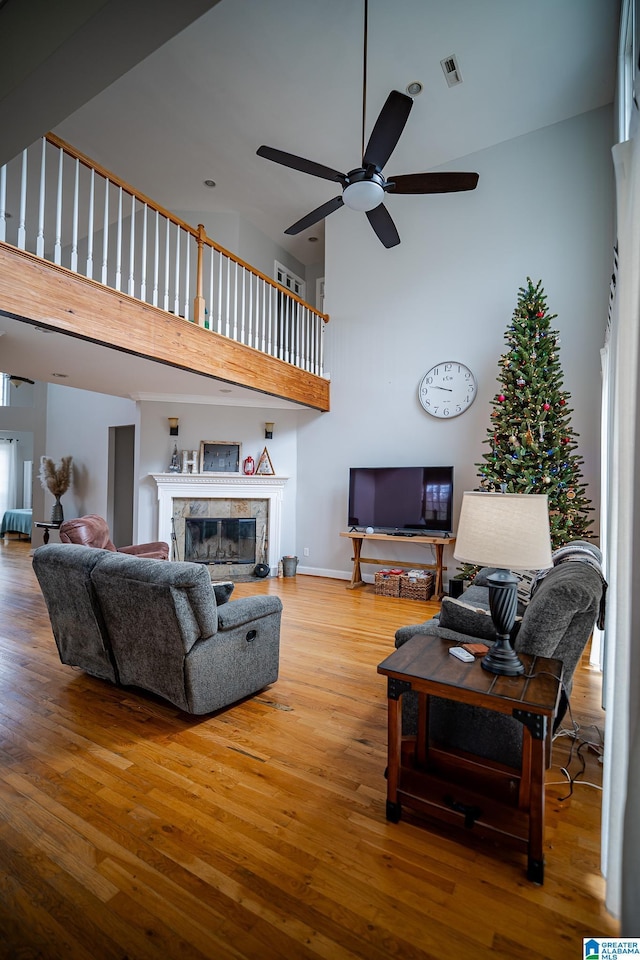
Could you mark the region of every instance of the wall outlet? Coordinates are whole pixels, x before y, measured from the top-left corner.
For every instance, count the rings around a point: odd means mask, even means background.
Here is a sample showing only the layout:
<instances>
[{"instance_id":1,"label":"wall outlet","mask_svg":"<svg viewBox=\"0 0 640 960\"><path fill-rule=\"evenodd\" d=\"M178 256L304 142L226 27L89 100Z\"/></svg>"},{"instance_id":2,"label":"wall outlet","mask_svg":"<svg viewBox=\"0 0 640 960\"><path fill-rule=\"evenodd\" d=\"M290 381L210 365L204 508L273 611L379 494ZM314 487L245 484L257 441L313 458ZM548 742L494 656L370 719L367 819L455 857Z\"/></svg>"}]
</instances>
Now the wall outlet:
<instances>
[{"instance_id":1,"label":"wall outlet","mask_svg":"<svg viewBox=\"0 0 640 960\"><path fill-rule=\"evenodd\" d=\"M304 547L303 550L303 555L306 557L308 557L310 552L308 547Z\"/></svg>"}]
</instances>

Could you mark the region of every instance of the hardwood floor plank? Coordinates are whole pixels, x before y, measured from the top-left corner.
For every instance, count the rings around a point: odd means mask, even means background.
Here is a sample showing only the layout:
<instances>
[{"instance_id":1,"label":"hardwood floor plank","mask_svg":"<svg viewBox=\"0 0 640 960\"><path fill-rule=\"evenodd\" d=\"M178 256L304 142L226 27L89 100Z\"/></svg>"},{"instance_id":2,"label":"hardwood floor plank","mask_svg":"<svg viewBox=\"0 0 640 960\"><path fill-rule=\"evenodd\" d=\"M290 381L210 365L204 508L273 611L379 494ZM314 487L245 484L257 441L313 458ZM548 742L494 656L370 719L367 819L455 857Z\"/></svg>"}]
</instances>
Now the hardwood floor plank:
<instances>
[{"instance_id":1,"label":"hardwood floor plank","mask_svg":"<svg viewBox=\"0 0 640 960\"><path fill-rule=\"evenodd\" d=\"M346 590L346 582L304 576L237 584L234 595L277 594L284 604L279 681L255 696L208 717L189 717L161 699L133 689L120 689L60 663L25 542L0 542L0 959L131 960L366 960L453 958L560 960L581 955L581 937L618 935L618 924L604 909L604 882L600 872L600 791L577 780L571 789L562 768L578 774L582 762L570 737L557 738L547 781L544 887L526 881L524 855L405 811L398 825L386 821L386 684L375 668L392 650L395 629L433 616L439 604L375 596L372 588ZM601 743L600 675L584 657L576 673L571 707L582 737ZM598 752L585 746L583 780L601 785L602 766Z\"/></svg>"}]
</instances>

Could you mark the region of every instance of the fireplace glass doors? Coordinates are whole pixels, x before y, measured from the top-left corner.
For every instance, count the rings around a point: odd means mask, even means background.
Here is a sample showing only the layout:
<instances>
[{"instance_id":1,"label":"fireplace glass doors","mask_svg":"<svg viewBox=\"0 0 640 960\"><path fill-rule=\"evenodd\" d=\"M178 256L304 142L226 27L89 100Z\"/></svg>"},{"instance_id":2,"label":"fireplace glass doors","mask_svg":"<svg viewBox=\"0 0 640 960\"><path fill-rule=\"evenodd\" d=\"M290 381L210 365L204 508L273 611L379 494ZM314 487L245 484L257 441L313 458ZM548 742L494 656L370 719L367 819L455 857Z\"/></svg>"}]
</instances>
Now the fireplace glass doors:
<instances>
[{"instance_id":1,"label":"fireplace glass doors","mask_svg":"<svg viewBox=\"0 0 640 960\"><path fill-rule=\"evenodd\" d=\"M185 552L184 559L188 561L209 564L256 564L256 519L206 518L185 518Z\"/></svg>"}]
</instances>

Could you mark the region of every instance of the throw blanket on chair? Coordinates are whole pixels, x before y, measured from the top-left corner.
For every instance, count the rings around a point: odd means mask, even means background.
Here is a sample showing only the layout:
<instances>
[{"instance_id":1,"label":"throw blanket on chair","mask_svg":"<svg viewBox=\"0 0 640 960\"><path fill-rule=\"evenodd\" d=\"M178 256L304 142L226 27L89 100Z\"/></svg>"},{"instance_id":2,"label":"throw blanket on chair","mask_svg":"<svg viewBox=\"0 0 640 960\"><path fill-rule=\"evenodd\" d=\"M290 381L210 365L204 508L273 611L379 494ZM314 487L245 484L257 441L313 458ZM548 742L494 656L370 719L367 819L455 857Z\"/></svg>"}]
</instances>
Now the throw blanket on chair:
<instances>
[{"instance_id":1,"label":"throw blanket on chair","mask_svg":"<svg viewBox=\"0 0 640 960\"><path fill-rule=\"evenodd\" d=\"M598 629L603 630L605 623L607 583L602 572L602 554L598 547L585 541L572 541L571 543L559 548L552 553L553 567L568 562L580 562L585 563L594 568L600 576L602 581L602 593L597 622ZM551 568L537 572L533 581L531 591L532 597L540 583L548 573Z\"/></svg>"}]
</instances>

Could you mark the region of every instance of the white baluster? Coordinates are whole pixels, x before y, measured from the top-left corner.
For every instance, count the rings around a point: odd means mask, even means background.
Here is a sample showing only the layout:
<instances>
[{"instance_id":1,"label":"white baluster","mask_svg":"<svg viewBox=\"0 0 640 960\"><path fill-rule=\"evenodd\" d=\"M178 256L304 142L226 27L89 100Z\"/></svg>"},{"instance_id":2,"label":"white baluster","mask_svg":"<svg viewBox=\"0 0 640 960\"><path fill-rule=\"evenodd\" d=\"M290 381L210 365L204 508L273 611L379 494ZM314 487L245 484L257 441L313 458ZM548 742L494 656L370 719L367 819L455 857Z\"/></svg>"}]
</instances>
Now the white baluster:
<instances>
[{"instance_id":1,"label":"white baluster","mask_svg":"<svg viewBox=\"0 0 640 960\"><path fill-rule=\"evenodd\" d=\"M221 333L222 331L222 303L223 281L223 255L218 251L218 298L217 321L217 327L216 332Z\"/></svg>"},{"instance_id":2,"label":"white baluster","mask_svg":"<svg viewBox=\"0 0 640 960\"><path fill-rule=\"evenodd\" d=\"M2 165L0 168L0 241L6 241L6 169L6 165Z\"/></svg>"},{"instance_id":3,"label":"white baluster","mask_svg":"<svg viewBox=\"0 0 640 960\"><path fill-rule=\"evenodd\" d=\"M132 193L131 198L130 231L129 244L129 267L127 292L131 296L135 296L135 197Z\"/></svg>"},{"instance_id":4,"label":"white baluster","mask_svg":"<svg viewBox=\"0 0 640 960\"><path fill-rule=\"evenodd\" d=\"M175 267L175 278L174 301L174 312L176 316L180 314L179 294L180 286L180 228L176 226L176 244Z\"/></svg>"},{"instance_id":5,"label":"white baluster","mask_svg":"<svg viewBox=\"0 0 640 960\"><path fill-rule=\"evenodd\" d=\"M225 336L230 337L230 291L231 287L230 278L230 259L226 256L226 296L225 301L226 301L225 324Z\"/></svg>"},{"instance_id":6,"label":"white baluster","mask_svg":"<svg viewBox=\"0 0 640 960\"><path fill-rule=\"evenodd\" d=\"M115 289L121 291L122 259L122 220L123 190L120 185L118 193L117 223L116 248L116 258Z\"/></svg>"},{"instance_id":7,"label":"white baluster","mask_svg":"<svg viewBox=\"0 0 640 960\"><path fill-rule=\"evenodd\" d=\"M105 181L104 207L103 216L103 243L101 273L101 282L107 285L108 277L108 253L109 231L109 200L110 182L108 178Z\"/></svg>"},{"instance_id":8,"label":"white baluster","mask_svg":"<svg viewBox=\"0 0 640 960\"><path fill-rule=\"evenodd\" d=\"M27 185L27 150L25 149L22 153L21 185L20 192L20 200L19 219L17 239L17 245L19 249L26 249L26 207Z\"/></svg>"},{"instance_id":9,"label":"white baluster","mask_svg":"<svg viewBox=\"0 0 640 960\"><path fill-rule=\"evenodd\" d=\"M160 241L159 232L159 213L156 209L155 218L155 228L154 251L154 265L153 284L152 303L154 306L158 306L159 282L159 245Z\"/></svg>"},{"instance_id":10,"label":"white baluster","mask_svg":"<svg viewBox=\"0 0 640 960\"><path fill-rule=\"evenodd\" d=\"M245 337L246 323L245 305L246 299L246 288L247 272L244 267L241 267L241 317L240 340L243 344L246 343Z\"/></svg>"},{"instance_id":11,"label":"white baluster","mask_svg":"<svg viewBox=\"0 0 640 960\"><path fill-rule=\"evenodd\" d=\"M56 197L56 220L54 250L54 263L60 265L62 261L62 221L63 199L63 183L64 151L59 147L57 188Z\"/></svg>"},{"instance_id":12,"label":"white baluster","mask_svg":"<svg viewBox=\"0 0 640 960\"><path fill-rule=\"evenodd\" d=\"M146 303L146 287L147 265L147 216L148 206L144 202L142 212L142 242L141 265L141 275L140 300Z\"/></svg>"},{"instance_id":13,"label":"white baluster","mask_svg":"<svg viewBox=\"0 0 640 960\"><path fill-rule=\"evenodd\" d=\"M189 294L190 286L190 261L191 235L185 231L185 243L186 247L185 256L185 279L184 302L184 316L186 320L190 320L190 313L189 304L190 298Z\"/></svg>"},{"instance_id":14,"label":"white baluster","mask_svg":"<svg viewBox=\"0 0 640 960\"><path fill-rule=\"evenodd\" d=\"M255 281L253 275L249 274L249 318L250 326L248 342L250 346L252 342L252 338L254 338L254 347L257 343L257 332L254 311L254 298L253 294Z\"/></svg>"},{"instance_id":15,"label":"white baluster","mask_svg":"<svg viewBox=\"0 0 640 960\"><path fill-rule=\"evenodd\" d=\"M231 335L234 340L237 340L238 328L238 288L237 284L238 270L238 265L237 261L233 261L233 273L234 277L233 282L233 322L232 333Z\"/></svg>"},{"instance_id":16,"label":"white baluster","mask_svg":"<svg viewBox=\"0 0 640 960\"><path fill-rule=\"evenodd\" d=\"M213 247L209 247L210 252L209 265L209 311L208 316L209 326L209 330L214 330L214 257L215 251Z\"/></svg>"},{"instance_id":17,"label":"white baluster","mask_svg":"<svg viewBox=\"0 0 640 960\"><path fill-rule=\"evenodd\" d=\"M43 136L42 141L39 194L38 219L38 226L36 242L36 255L44 259L44 222L46 183L46 149L47 141Z\"/></svg>"},{"instance_id":18,"label":"white baluster","mask_svg":"<svg viewBox=\"0 0 640 960\"><path fill-rule=\"evenodd\" d=\"M163 308L167 312L169 309L169 282L170 260L170 222L168 219L164 218L166 226L165 245L164 285Z\"/></svg>"},{"instance_id":19,"label":"white baluster","mask_svg":"<svg viewBox=\"0 0 640 960\"><path fill-rule=\"evenodd\" d=\"M89 200L88 229L87 242L87 257L86 274L88 278L93 278L93 254L94 232L94 201L95 181L94 170L91 168L90 175Z\"/></svg>"},{"instance_id":20,"label":"white baluster","mask_svg":"<svg viewBox=\"0 0 640 960\"><path fill-rule=\"evenodd\" d=\"M77 272L78 258L78 227L79 205L79 175L80 167L79 160L76 159L75 164L74 189L72 227L72 237L71 258L70 267L73 272Z\"/></svg>"}]
</instances>

